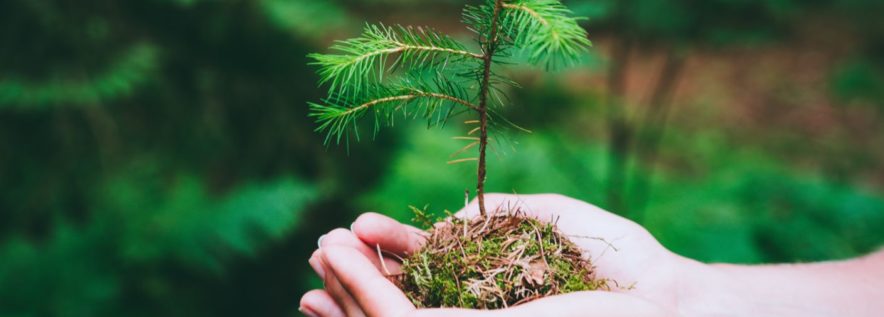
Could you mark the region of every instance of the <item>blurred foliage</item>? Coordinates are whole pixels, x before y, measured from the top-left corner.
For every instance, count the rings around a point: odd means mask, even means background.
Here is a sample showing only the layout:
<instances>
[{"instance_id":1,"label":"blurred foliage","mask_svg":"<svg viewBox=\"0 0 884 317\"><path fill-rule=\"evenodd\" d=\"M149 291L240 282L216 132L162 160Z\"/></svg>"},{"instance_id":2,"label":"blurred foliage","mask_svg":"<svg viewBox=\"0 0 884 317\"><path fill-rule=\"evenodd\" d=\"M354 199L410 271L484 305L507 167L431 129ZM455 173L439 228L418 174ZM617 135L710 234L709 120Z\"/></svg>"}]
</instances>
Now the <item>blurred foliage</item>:
<instances>
[{"instance_id":1,"label":"blurred foliage","mask_svg":"<svg viewBox=\"0 0 884 317\"><path fill-rule=\"evenodd\" d=\"M681 159L693 161L690 169L705 169L701 175L688 175L675 171L665 171L655 179L651 207L638 219L663 243L675 252L697 259L746 263L805 261L850 257L872 251L884 241L884 199L883 195L790 171L787 166L760 153L736 153L728 151L729 145L718 142L710 144L705 136L679 137L678 143L667 148L682 151ZM513 136L518 142L515 149L500 150L489 171L489 191L519 194L553 192L591 202L602 202L604 184L600 181L604 168L604 147L597 143L580 141L553 131L540 130L530 135ZM457 194L467 189L475 170L468 166L446 166L446 156L458 149L458 144L450 140L456 133L414 127L402 153L377 189L363 198L362 206L383 211L406 222L412 216L407 206L416 202L429 203L430 209L455 211L462 207L463 197Z\"/></svg>"},{"instance_id":2,"label":"blurred foliage","mask_svg":"<svg viewBox=\"0 0 884 317\"><path fill-rule=\"evenodd\" d=\"M155 175L155 168L137 165L135 171L111 180L96 195L108 201L97 202L98 213L109 215L90 223L98 226L98 220L107 222L104 226L112 228L119 237L114 238L124 249L119 251L127 258L136 261L149 261L153 259L174 259L184 265L191 265L197 269L223 270L222 261L231 254L253 254L268 239L278 239L284 236L297 225L306 204L316 198L316 188L290 179L257 184L247 184L232 190L219 201L208 193L206 186L196 177L179 172L170 180L163 180Z\"/></svg>"},{"instance_id":3,"label":"blurred foliage","mask_svg":"<svg viewBox=\"0 0 884 317\"><path fill-rule=\"evenodd\" d=\"M878 65L873 61L865 58L861 58L845 62L832 74L832 89L837 97L849 104L866 104L880 107L884 107L884 69L884 65Z\"/></svg>"},{"instance_id":4,"label":"blurred foliage","mask_svg":"<svg viewBox=\"0 0 884 317\"><path fill-rule=\"evenodd\" d=\"M347 25L349 21L347 13L338 5L333 2L325 1L303 0L262 0L262 5L268 18L275 24L300 36L307 37L315 37L323 35L329 30L339 29Z\"/></svg>"},{"instance_id":5,"label":"blurred foliage","mask_svg":"<svg viewBox=\"0 0 884 317\"><path fill-rule=\"evenodd\" d=\"M419 124L379 135L376 142L352 143L349 150L325 147L307 113L306 100L317 100L323 93L305 56L342 34L357 35L363 21L430 25L447 32L464 1L370 0L160 0L112 1L0 0L0 169L0 316L295 316L298 295L317 284L305 262L320 234L337 226L346 227L359 210L380 210L407 221L409 204L456 211L463 203L463 191L473 183L474 165L446 165L447 157L463 145L451 140L460 126L427 131ZM676 104L669 130L662 136L657 164L640 159L634 168L641 181L651 183L645 210L621 212L648 227L668 248L700 260L744 262L801 261L843 258L869 252L884 243L884 154L877 142L884 133L884 27L879 0L568 1L568 6L591 18L585 24L597 45L580 71L543 75L528 67L511 70L525 88L514 94L506 115L534 132L510 135L511 143L499 143L490 159L489 186L493 191L522 193L555 192L604 205L609 151L605 129L605 90L594 76L611 67L607 47L612 39L634 38L643 53L675 49L689 59L699 52L727 56L735 48L749 57L732 61L736 68L752 64L771 47L800 51L809 40L826 62L809 70L825 84L827 101L794 98L792 103L775 102L779 96L757 96L763 107L730 103L722 93L763 94L729 80L682 79L711 98ZM811 88L799 87L779 93L798 94ZM837 32L817 35L816 29ZM776 74L759 74L765 81ZM789 120L775 120L785 112Z\"/></svg>"},{"instance_id":6,"label":"blurred foliage","mask_svg":"<svg viewBox=\"0 0 884 317\"><path fill-rule=\"evenodd\" d=\"M718 45L739 43L746 44L772 38L789 26L790 18L809 5L792 0L746 0L742 1L722 0L693 1L689 0L672 1L668 0L600 0L590 1L574 0L576 13L587 15L599 28L615 28L616 32L656 44L677 45L706 44Z\"/></svg>"},{"instance_id":7,"label":"blurred foliage","mask_svg":"<svg viewBox=\"0 0 884 317\"><path fill-rule=\"evenodd\" d=\"M5 221L0 222L0 316L131 316L270 315L291 314L297 310L294 299L308 286L300 281L308 266L303 260L313 244L299 241L313 238L337 220L352 217L348 201L331 198L355 193L368 186L380 171L358 167L348 168L343 151L326 150L316 138L304 102L319 95L308 83L315 82L305 56L321 33L312 28L324 18L343 19L343 11L328 12L307 23L291 23L285 15L297 11L280 3L244 1L93 1L82 3L13 0L0 3L1 39L7 48L0 51L0 213ZM377 166L384 160L384 140L370 148L355 145L350 152Z\"/></svg>"},{"instance_id":8,"label":"blurred foliage","mask_svg":"<svg viewBox=\"0 0 884 317\"><path fill-rule=\"evenodd\" d=\"M125 174L101 187L95 195L101 200L91 212L97 217L86 225L76 226L59 219L51 224L51 233L38 244L18 238L10 239L0 251L5 263L0 267L0 298L4 298L4 306L0 310L3 316L89 316L131 313L133 303L127 297L134 296L150 301L138 310L150 309L151 303L173 303L184 300L178 287L187 287L186 283L155 267L164 264L197 274L221 275L231 256L242 254L252 255L270 240L291 234L308 202L316 198L316 190L291 179L262 184L249 184L233 190L222 199L208 197L204 185L196 178L183 176L170 182L148 175ZM179 313L201 310L183 305L175 308ZM140 168L135 174L145 173Z\"/></svg>"},{"instance_id":9,"label":"blurred foliage","mask_svg":"<svg viewBox=\"0 0 884 317\"><path fill-rule=\"evenodd\" d=\"M0 83L0 106L34 107L47 106L65 103L80 105L94 105L103 101L112 101L118 98L127 96L137 89L139 85L146 81L153 66L157 64L155 51L150 45L138 45L123 53L119 60L107 66L106 70L97 72L93 74L84 74L77 79L67 78L63 75L52 74L52 77L58 78L35 83L14 79L8 79Z\"/></svg>"}]
</instances>

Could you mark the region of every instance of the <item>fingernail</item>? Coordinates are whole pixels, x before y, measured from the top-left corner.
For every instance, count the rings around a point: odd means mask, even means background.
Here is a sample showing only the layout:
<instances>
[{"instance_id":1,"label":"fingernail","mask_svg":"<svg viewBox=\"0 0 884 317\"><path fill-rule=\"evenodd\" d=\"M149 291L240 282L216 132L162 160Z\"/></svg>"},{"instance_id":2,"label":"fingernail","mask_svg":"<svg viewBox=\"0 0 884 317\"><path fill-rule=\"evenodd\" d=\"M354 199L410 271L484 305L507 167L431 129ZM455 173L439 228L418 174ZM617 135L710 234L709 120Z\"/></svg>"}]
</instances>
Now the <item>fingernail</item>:
<instances>
[{"instance_id":1,"label":"fingernail","mask_svg":"<svg viewBox=\"0 0 884 317\"><path fill-rule=\"evenodd\" d=\"M319 315L309 309L304 307L300 307L299 310L300 312L306 316L311 317L319 317Z\"/></svg>"},{"instance_id":2,"label":"fingernail","mask_svg":"<svg viewBox=\"0 0 884 317\"><path fill-rule=\"evenodd\" d=\"M325 272L323 267L321 264L319 259L315 257L311 257L308 261L309 264L314 270L320 278L324 280L325 278Z\"/></svg>"},{"instance_id":3,"label":"fingernail","mask_svg":"<svg viewBox=\"0 0 884 317\"><path fill-rule=\"evenodd\" d=\"M322 241L326 236L327 235L322 235L322 237L321 235L317 241L317 245L319 249L320 248L322 247Z\"/></svg>"},{"instance_id":4,"label":"fingernail","mask_svg":"<svg viewBox=\"0 0 884 317\"><path fill-rule=\"evenodd\" d=\"M355 222L354 222L350 224L349 228L351 232L355 234L354 225L355 227Z\"/></svg>"}]
</instances>

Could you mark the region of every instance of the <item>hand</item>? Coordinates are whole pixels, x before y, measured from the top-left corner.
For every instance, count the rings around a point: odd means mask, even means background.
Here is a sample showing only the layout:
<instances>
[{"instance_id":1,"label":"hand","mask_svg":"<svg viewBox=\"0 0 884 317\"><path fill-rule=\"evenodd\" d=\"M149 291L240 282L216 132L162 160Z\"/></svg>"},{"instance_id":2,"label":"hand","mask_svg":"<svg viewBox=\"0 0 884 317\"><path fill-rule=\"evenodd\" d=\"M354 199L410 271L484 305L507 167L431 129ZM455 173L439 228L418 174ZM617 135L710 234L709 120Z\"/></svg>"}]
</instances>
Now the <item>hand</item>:
<instances>
[{"instance_id":1,"label":"hand","mask_svg":"<svg viewBox=\"0 0 884 317\"><path fill-rule=\"evenodd\" d=\"M684 260L663 248L646 230L627 220L580 201L557 195L488 195L485 200L490 210L517 207L531 216L541 220L553 221L557 219L559 230L586 252L598 269L598 276L614 280L625 288L614 292L581 292L548 298L510 309L493 312L505 316L532 316L543 315L570 316L666 316L677 309L677 282ZM424 232L377 214L364 214L354 223L352 232L344 229L334 230L321 239L321 249L316 251L310 262L326 282L326 290L319 290L308 293L302 298L302 307L318 316L412 316L410 314L442 314L452 311L452 316L464 316L466 312L459 310L428 310L417 312L400 291L382 276L384 269L396 274L399 263L387 258L383 266L373 246L379 246L386 251L402 256L420 248ZM479 212L474 202L455 216L460 217L473 217ZM474 312L478 314L489 314L492 312Z\"/></svg>"},{"instance_id":2,"label":"hand","mask_svg":"<svg viewBox=\"0 0 884 317\"><path fill-rule=\"evenodd\" d=\"M810 264L745 266L721 264L709 265L675 255L664 248L645 230L636 224L591 205L559 195L489 195L486 200L488 208L515 206L539 220L558 219L559 230L574 241L596 265L598 276L614 280L622 286L634 285L634 287L607 292L580 292L545 298L512 308L494 311L474 311L458 309L435 309L417 310L397 288L385 278L382 272L398 273L399 262L378 256L376 246L400 257L418 249L425 233L378 214L363 214L349 230L337 229L324 236L310 263L326 283L326 289L308 292L301 300L302 309L310 316L331 317L391 316L398 317L498 316L502 317L541 316L649 316L878 316L884 305L879 299L884 295L884 252L853 260ZM472 217L477 214L477 206L475 201L455 216Z\"/></svg>"}]
</instances>

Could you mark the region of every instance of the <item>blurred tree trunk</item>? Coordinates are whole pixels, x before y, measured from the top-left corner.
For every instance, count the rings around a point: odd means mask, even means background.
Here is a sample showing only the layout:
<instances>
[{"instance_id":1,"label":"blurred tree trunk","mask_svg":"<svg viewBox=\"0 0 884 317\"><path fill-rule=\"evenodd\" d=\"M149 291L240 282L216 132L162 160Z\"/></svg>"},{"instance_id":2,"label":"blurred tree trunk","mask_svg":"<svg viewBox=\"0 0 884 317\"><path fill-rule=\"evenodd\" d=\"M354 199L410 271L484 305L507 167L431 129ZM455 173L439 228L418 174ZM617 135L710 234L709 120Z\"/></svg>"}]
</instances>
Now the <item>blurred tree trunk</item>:
<instances>
[{"instance_id":1,"label":"blurred tree trunk","mask_svg":"<svg viewBox=\"0 0 884 317\"><path fill-rule=\"evenodd\" d=\"M673 98L685 66L686 54L678 48L669 48L666 53L666 57L655 87L649 98L648 107L635 127L638 131L635 146L636 164L644 163L645 169L633 169L638 172L634 177L634 186L630 196L633 207L633 218L638 219L642 217L649 201L651 183L655 174L659 150L659 145L666 132L668 116L671 111Z\"/></svg>"},{"instance_id":2,"label":"blurred tree trunk","mask_svg":"<svg viewBox=\"0 0 884 317\"><path fill-rule=\"evenodd\" d=\"M615 39L612 49L612 60L608 75L607 114L607 121L609 137L609 160L607 170L607 208L617 213L626 213L628 206L624 197L628 172L629 147L631 136L631 132L626 111L624 107L624 101L627 71L634 43L631 39L625 36Z\"/></svg>"}]
</instances>

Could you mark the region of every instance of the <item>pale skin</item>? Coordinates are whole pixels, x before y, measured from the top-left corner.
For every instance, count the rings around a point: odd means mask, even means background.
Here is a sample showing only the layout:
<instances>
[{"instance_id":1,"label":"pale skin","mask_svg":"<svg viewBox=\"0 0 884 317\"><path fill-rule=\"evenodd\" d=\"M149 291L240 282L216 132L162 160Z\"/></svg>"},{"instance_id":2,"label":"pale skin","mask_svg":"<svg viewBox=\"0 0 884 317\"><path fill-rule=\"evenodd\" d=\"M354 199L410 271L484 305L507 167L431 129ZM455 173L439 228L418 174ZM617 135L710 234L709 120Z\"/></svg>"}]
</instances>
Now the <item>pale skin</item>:
<instances>
[{"instance_id":1,"label":"pale skin","mask_svg":"<svg viewBox=\"0 0 884 317\"><path fill-rule=\"evenodd\" d=\"M457 309L416 309L400 290L385 278L385 274L398 272L399 263L390 257L378 257L377 247L389 254L405 255L420 248L425 232L371 212L360 216L349 230L337 229L322 237L319 248L308 261L325 283L325 289L308 292L301 298L301 312L310 317L528 317L541 316L586 317L745 316L851 316L862 317L880 316L884 309L884 251L854 260L808 264L749 266L721 264L706 264L680 256L667 250L639 225L589 204L559 195L487 195L486 202L489 211L518 207L529 215L541 220L557 220L559 230L570 237L590 258L596 266L599 275L633 287L609 292L580 292L546 298L504 310L480 311ZM473 217L478 214L477 203L473 202L454 216Z\"/></svg>"}]
</instances>

